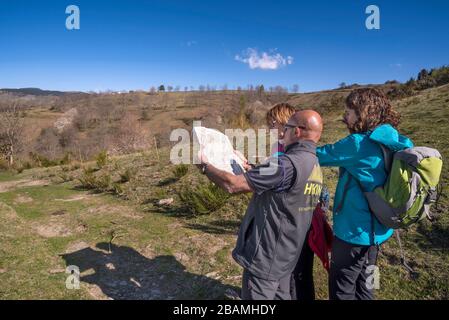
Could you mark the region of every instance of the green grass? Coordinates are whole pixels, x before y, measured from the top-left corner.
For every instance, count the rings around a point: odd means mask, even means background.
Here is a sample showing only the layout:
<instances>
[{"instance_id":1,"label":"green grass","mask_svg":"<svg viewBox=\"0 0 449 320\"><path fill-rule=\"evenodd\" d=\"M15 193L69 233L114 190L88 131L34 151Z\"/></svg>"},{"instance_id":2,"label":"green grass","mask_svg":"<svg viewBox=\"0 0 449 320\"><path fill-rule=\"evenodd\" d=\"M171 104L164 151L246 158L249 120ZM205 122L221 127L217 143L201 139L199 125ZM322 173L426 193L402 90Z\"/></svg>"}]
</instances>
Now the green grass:
<instances>
[{"instance_id":1,"label":"green grass","mask_svg":"<svg viewBox=\"0 0 449 320\"><path fill-rule=\"evenodd\" d=\"M240 287L242 269L232 260L230 253L235 244L237 231L251 195L233 196L218 209L208 214L193 216L187 214L184 204L177 194L187 187L194 188L205 184L205 178L193 167L180 173L181 179L172 179L177 168L169 163L167 149L161 149L160 161L150 152L111 158L94 175L109 175L112 183L120 184L121 194L103 193L93 195L76 188L84 168L95 164L89 163L70 171L74 181L63 183L56 177L64 170L60 167L25 170L21 175L0 172L0 183L21 180L49 180L51 185L13 188L0 194L0 295L0 299L81 299L130 298L147 299L186 298L190 299L209 298L222 298L225 289ZM445 191L436 209L441 217L434 223L422 222L402 236L408 261L421 276L416 280L411 280L399 263L398 245L394 239L388 240L379 257L381 288L377 293L378 299L448 299L449 240L448 193L449 173L445 162L442 181ZM449 159L449 85L425 91L420 95L395 102L403 117L400 131L410 136L417 145L425 145L437 148L445 159ZM331 143L347 135L344 125L338 121L343 111L331 106L324 115L325 127L322 143ZM65 267L69 264L78 264L82 270L81 290L65 289ZM327 275L319 261L315 259L315 282L318 299L327 299ZM324 167L325 181L333 194L338 176L338 169ZM70 234L43 234L39 230L44 227L58 227L69 230ZM159 199L174 197L174 204L162 207L156 205ZM326 101L319 93L305 97L310 101ZM129 167L133 169L133 174L123 179L123 175ZM119 235L111 243L112 253L108 252L111 235ZM131 278L140 283L143 287L138 290ZM299 106L304 98L293 97ZM113 264L115 269L107 269L109 264ZM76 247L84 243L88 248ZM121 286L120 281L126 282L126 286Z\"/></svg>"},{"instance_id":2,"label":"green grass","mask_svg":"<svg viewBox=\"0 0 449 320\"><path fill-rule=\"evenodd\" d=\"M20 179L20 176L15 173L12 171L0 171L0 182L11 181Z\"/></svg>"},{"instance_id":3,"label":"green grass","mask_svg":"<svg viewBox=\"0 0 449 320\"><path fill-rule=\"evenodd\" d=\"M71 213L83 208L83 204L75 201L71 202L56 201L59 199L64 199L79 194L79 192L74 190L70 187L66 186L51 185L46 187L39 186L22 188L20 192L14 191L0 193L0 201L2 201L13 208L19 216L29 219L36 219L60 210L65 210ZM25 196L31 200L30 202L21 203L17 201L20 196Z\"/></svg>"}]
</instances>

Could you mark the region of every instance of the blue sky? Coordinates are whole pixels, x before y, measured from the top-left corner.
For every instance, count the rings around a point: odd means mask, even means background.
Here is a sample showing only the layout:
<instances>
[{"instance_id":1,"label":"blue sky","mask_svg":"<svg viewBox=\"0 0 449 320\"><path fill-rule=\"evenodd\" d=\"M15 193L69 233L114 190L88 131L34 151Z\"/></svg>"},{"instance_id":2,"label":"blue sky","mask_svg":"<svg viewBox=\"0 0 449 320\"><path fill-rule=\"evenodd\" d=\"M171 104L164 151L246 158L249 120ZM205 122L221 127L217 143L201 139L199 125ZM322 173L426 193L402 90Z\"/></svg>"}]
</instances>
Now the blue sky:
<instances>
[{"instance_id":1,"label":"blue sky","mask_svg":"<svg viewBox=\"0 0 449 320\"><path fill-rule=\"evenodd\" d=\"M120 90L147 89L160 84L186 86L210 85L219 86L226 84L230 87L263 84L267 86L299 84L301 92L335 88L340 83L381 83L393 79L404 81L417 74L418 70L449 64L449 0L408 1L352 0L330 1L302 1L166 0L88 1L70 0L46 1L0 0L0 87L35 87L58 90ZM365 25L365 7L375 3L380 9L381 30L366 30ZM65 29L66 7L73 4L80 8L80 30Z\"/></svg>"}]
</instances>

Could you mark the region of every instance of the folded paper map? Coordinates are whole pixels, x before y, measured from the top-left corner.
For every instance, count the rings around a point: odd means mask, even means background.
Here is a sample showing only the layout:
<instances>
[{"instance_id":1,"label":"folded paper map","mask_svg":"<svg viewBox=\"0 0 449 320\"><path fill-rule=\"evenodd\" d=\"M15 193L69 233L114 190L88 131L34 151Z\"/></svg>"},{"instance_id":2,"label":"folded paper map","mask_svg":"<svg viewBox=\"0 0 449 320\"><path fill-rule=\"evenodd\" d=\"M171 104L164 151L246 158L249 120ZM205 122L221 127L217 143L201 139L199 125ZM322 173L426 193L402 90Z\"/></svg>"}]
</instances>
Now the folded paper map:
<instances>
[{"instance_id":1,"label":"folded paper map","mask_svg":"<svg viewBox=\"0 0 449 320\"><path fill-rule=\"evenodd\" d=\"M232 173L236 175L244 173L243 166L243 161L235 153L232 145L228 137L219 131L213 129L202 127L193 127L193 136L202 153L207 159L210 164L219 169Z\"/></svg>"}]
</instances>

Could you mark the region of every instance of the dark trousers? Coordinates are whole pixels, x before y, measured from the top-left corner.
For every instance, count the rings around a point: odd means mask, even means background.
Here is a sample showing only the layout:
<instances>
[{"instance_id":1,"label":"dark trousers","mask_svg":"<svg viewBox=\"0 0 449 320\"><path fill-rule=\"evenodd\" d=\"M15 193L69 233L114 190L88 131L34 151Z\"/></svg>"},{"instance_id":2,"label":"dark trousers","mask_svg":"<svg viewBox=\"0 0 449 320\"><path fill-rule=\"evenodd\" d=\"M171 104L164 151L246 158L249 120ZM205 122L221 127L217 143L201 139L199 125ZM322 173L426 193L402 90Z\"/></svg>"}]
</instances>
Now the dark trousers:
<instances>
[{"instance_id":1,"label":"dark trousers","mask_svg":"<svg viewBox=\"0 0 449 320\"><path fill-rule=\"evenodd\" d=\"M255 276L251 274L248 270L244 269L243 273L242 282L242 287L241 296L242 300L291 300L290 289L290 274L282 279L275 281L262 279Z\"/></svg>"},{"instance_id":2,"label":"dark trousers","mask_svg":"<svg viewBox=\"0 0 449 320\"><path fill-rule=\"evenodd\" d=\"M314 253L309 246L306 238L299 259L293 272L291 277L290 288L291 296L292 300L309 301L315 300L315 290L314 286L313 273Z\"/></svg>"},{"instance_id":3,"label":"dark trousers","mask_svg":"<svg viewBox=\"0 0 449 320\"><path fill-rule=\"evenodd\" d=\"M376 246L365 246L350 244L336 237L333 240L329 279L329 298L332 300L370 300L374 299L374 291L372 287L372 281L374 274L374 267L377 261L378 250Z\"/></svg>"}]
</instances>

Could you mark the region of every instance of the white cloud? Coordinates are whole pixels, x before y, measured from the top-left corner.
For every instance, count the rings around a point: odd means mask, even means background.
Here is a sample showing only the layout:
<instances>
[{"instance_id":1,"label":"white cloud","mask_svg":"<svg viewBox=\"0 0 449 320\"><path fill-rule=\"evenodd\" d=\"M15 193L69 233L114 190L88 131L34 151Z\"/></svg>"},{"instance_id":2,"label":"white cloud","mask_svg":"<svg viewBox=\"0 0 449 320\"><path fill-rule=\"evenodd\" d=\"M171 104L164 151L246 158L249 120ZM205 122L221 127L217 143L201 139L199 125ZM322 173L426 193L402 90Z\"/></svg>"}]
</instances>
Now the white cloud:
<instances>
[{"instance_id":1,"label":"white cloud","mask_svg":"<svg viewBox=\"0 0 449 320\"><path fill-rule=\"evenodd\" d=\"M390 67L401 68L402 66L402 64L400 63L396 63L394 64L390 64Z\"/></svg>"},{"instance_id":2,"label":"white cloud","mask_svg":"<svg viewBox=\"0 0 449 320\"><path fill-rule=\"evenodd\" d=\"M248 48L242 55L236 55L235 60L245 63L249 65L250 69L275 70L284 67L293 63L293 57L289 56L285 57L278 53L276 53L276 49L271 51L270 53L264 52L260 54L257 50L252 48Z\"/></svg>"}]
</instances>

